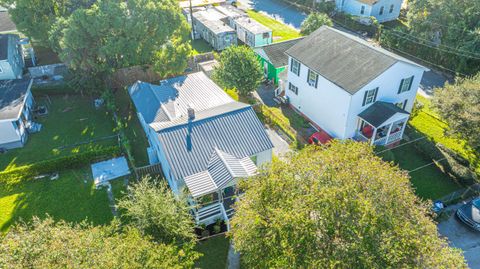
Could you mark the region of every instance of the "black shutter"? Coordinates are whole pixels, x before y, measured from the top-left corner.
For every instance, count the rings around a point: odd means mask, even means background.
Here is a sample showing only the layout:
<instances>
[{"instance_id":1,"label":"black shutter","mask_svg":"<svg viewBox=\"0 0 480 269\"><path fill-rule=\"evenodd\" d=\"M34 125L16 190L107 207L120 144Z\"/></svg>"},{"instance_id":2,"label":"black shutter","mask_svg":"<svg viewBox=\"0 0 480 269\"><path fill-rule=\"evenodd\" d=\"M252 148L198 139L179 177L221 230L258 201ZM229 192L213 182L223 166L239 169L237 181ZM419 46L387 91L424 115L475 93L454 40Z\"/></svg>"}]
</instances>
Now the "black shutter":
<instances>
[{"instance_id":1,"label":"black shutter","mask_svg":"<svg viewBox=\"0 0 480 269\"><path fill-rule=\"evenodd\" d=\"M290 67L290 71L293 71L293 58L291 58Z\"/></svg>"},{"instance_id":2,"label":"black shutter","mask_svg":"<svg viewBox=\"0 0 480 269\"><path fill-rule=\"evenodd\" d=\"M367 96L368 92L369 91L365 91L363 101L362 106L365 106Z\"/></svg>"},{"instance_id":3,"label":"black shutter","mask_svg":"<svg viewBox=\"0 0 480 269\"><path fill-rule=\"evenodd\" d=\"M407 92L408 90L409 92L413 83L414 76L412 76L409 80L409 84Z\"/></svg>"},{"instance_id":4,"label":"black shutter","mask_svg":"<svg viewBox=\"0 0 480 269\"><path fill-rule=\"evenodd\" d=\"M399 89L398 90L397 94L400 94L402 89L403 84L405 79L402 79L400 85Z\"/></svg>"},{"instance_id":5,"label":"black shutter","mask_svg":"<svg viewBox=\"0 0 480 269\"><path fill-rule=\"evenodd\" d=\"M315 83L315 88L317 88L318 84L318 79L319 75L317 73Z\"/></svg>"},{"instance_id":6,"label":"black shutter","mask_svg":"<svg viewBox=\"0 0 480 269\"><path fill-rule=\"evenodd\" d=\"M379 88L378 87L374 89L374 95L373 102L372 103L376 101L378 90Z\"/></svg>"},{"instance_id":7,"label":"black shutter","mask_svg":"<svg viewBox=\"0 0 480 269\"><path fill-rule=\"evenodd\" d=\"M298 72L297 74L299 77L300 73L301 66L300 62L297 61L298 65L297 73Z\"/></svg>"},{"instance_id":8,"label":"black shutter","mask_svg":"<svg viewBox=\"0 0 480 269\"><path fill-rule=\"evenodd\" d=\"M307 77L307 83L309 83L310 74L311 70L309 69L308 68Z\"/></svg>"},{"instance_id":9,"label":"black shutter","mask_svg":"<svg viewBox=\"0 0 480 269\"><path fill-rule=\"evenodd\" d=\"M408 100L407 98L404 102L403 106L403 110L405 110Z\"/></svg>"}]
</instances>

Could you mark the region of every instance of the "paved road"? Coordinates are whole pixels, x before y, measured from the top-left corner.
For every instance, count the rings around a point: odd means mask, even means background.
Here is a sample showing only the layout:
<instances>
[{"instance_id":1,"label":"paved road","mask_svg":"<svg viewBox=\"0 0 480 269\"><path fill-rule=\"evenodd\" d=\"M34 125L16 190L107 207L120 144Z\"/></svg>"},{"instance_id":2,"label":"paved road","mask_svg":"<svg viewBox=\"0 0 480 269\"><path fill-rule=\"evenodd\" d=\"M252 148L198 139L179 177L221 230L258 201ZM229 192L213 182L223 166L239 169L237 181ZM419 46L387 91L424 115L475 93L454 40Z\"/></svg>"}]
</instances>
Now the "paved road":
<instances>
[{"instance_id":1,"label":"paved road","mask_svg":"<svg viewBox=\"0 0 480 269\"><path fill-rule=\"evenodd\" d=\"M434 91L432 90L435 88L440 88L444 86L446 82L454 82L448 78L444 75L434 71L428 71L430 72L425 72L423 76L420 84L418 93L426 97L430 97L432 96Z\"/></svg>"},{"instance_id":2,"label":"paved road","mask_svg":"<svg viewBox=\"0 0 480 269\"><path fill-rule=\"evenodd\" d=\"M464 251L464 255L470 268L480 268L480 232L476 232L466 226L458 220L454 213L449 219L438 224L439 233L443 236L447 237L450 242L451 246L462 249ZM452 210L456 210L461 204L457 204L459 205L451 206Z\"/></svg>"}]
</instances>

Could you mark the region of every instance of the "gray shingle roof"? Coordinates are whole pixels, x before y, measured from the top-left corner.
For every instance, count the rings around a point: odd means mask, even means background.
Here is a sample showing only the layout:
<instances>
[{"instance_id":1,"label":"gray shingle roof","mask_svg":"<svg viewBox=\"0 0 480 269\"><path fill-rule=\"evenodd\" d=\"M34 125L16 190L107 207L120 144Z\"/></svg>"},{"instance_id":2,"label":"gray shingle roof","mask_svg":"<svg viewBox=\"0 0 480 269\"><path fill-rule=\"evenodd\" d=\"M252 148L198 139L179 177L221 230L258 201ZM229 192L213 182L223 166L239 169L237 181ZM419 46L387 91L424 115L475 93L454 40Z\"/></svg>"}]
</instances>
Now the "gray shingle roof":
<instances>
[{"instance_id":1,"label":"gray shingle roof","mask_svg":"<svg viewBox=\"0 0 480 269\"><path fill-rule=\"evenodd\" d=\"M288 57L285 53L286 51L301 40L304 38L303 37L281 42L271 44L260 47L254 49L255 52L262 57L270 62L276 68L282 67L288 65Z\"/></svg>"},{"instance_id":2,"label":"gray shingle roof","mask_svg":"<svg viewBox=\"0 0 480 269\"><path fill-rule=\"evenodd\" d=\"M25 79L11 80L0 80L0 120L13 120L18 119L20 113L23 109L25 103L26 95L31 86L31 79L23 78Z\"/></svg>"},{"instance_id":3,"label":"gray shingle roof","mask_svg":"<svg viewBox=\"0 0 480 269\"><path fill-rule=\"evenodd\" d=\"M391 103L381 101L377 101L359 114L358 116L374 126L376 128L380 127L381 125L397 113L408 114L408 112Z\"/></svg>"},{"instance_id":4,"label":"gray shingle roof","mask_svg":"<svg viewBox=\"0 0 480 269\"><path fill-rule=\"evenodd\" d=\"M322 26L310 35L296 44L286 51L287 54L294 58L351 94L355 93L368 83L377 77L393 65L399 61L414 65L426 70L427 69L409 60L399 56L384 49L374 46L370 43L362 39L352 35L327 26Z\"/></svg>"},{"instance_id":5,"label":"gray shingle roof","mask_svg":"<svg viewBox=\"0 0 480 269\"><path fill-rule=\"evenodd\" d=\"M251 106L247 106L242 108L233 110L222 114L180 125L175 126L158 131L158 137L160 141L175 178L180 179L200 173L208 170L209 165L212 155L215 149L219 150L235 157L235 158L242 159L273 148L273 145L268 136L262 123L260 122Z\"/></svg>"}]
</instances>

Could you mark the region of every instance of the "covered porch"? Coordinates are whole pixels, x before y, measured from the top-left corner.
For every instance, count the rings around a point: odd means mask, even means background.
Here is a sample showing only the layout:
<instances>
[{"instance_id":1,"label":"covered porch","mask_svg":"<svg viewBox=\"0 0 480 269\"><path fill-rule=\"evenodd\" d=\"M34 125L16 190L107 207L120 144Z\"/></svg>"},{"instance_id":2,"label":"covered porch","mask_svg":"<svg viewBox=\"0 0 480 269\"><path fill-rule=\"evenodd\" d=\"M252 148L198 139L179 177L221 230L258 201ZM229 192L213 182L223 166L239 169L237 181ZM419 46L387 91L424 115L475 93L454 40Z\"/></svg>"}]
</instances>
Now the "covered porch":
<instances>
[{"instance_id":1,"label":"covered porch","mask_svg":"<svg viewBox=\"0 0 480 269\"><path fill-rule=\"evenodd\" d=\"M408 112L391 103L377 101L358 115L358 127L355 136L355 140L360 141L367 142L373 145L379 145L384 146L392 144L401 140L410 115Z\"/></svg>"}]
</instances>

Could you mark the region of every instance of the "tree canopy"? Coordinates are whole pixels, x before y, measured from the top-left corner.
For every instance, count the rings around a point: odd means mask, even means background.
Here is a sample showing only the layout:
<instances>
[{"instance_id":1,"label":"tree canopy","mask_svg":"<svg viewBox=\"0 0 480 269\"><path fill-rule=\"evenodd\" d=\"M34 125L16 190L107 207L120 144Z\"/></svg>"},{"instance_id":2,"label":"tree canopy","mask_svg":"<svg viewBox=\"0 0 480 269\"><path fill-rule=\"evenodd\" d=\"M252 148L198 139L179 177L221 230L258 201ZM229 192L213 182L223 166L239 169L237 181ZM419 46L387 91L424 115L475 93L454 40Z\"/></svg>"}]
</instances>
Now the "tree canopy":
<instances>
[{"instance_id":1,"label":"tree canopy","mask_svg":"<svg viewBox=\"0 0 480 269\"><path fill-rule=\"evenodd\" d=\"M195 241L194 224L192 217L189 211L188 205L184 197L176 197L174 193L168 188L167 184L164 180L160 181L154 180L147 176L139 182L129 187L129 194L118 202L118 206L124 216L136 227L160 242L169 243L189 243Z\"/></svg>"},{"instance_id":2,"label":"tree canopy","mask_svg":"<svg viewBox=\"0 0 480 269\"><path fill-rule=\"evenodd\" d=\"M324 25L330 26L334 26L332 21L328 15L324 13L320 13L316 12L317 13L310 13L306 19L302 22L301 29L300 33L303 35L308 35L310 34L319 28Z\"/></svg>"},{"instance_id":3,"label":"tree canopy","mask_svg":"<svg viewBox=\"0 0 480 269\"><path fill-rule=\"evenodd\" d=\"M448 134L453 135L462 139L466 140L470 147L480 153L480 73L470 78L459 79L453 84L447 84L442 88L435 90L432 102L433 106L439 114L441 118L445 120L449 125Z\"/></svg>"},{"instance_id":4,"label":"tree canopy","mask_svg":"<svg viewBox=\"0 0 480 269\"><path fill-rule=\"evenodd\" d=\"M137 229L128 226L122 228L116 224L109 226L92 226L86 223L78 224L69 224L63 221L56 223L50 218L43 220L34 217L33 223L29 225L22 223L15 226L4 237L0 237L0 268L97 268L101 269L118 268L132 269L155 268L192 268L199 255L189 247L180 247L151 241L148 237L144 237Z\"/></svg>"},{"instance_id":5,"label":"tree canopy","mask_svg":"<svg viewBox=\"0 0 480 269\"><path fill-rule=\"evenodd\" d=\"M446 240L439 238L435 224L428 216L428 206L419 200L412 191L407 174L391 164L381 161L367 144L350 141L339 142L335 141L327 147L309 146L294 155L287 161L274 161L269 169L260 171L257 176L241 182L239 188L246 191L236 206L236 213L230 223L234 246L242 255L243 260L247 267L264 268L467 268L461 252L449 247Z\"/></svg>"},{"instance_id":6,"label":"tree canopy","mask_svg":"<svg viewBox=\"0 0 480 269\"><path fill-rule=\"evenodd\" d=\"M231 46L222 52L219 59L219 65L214 70L213 78L222 86L229 89L235 88L240 94L245 95L256 90L263 79L263 72L257 57L251 48L246 46Z\"/></svg>"}]
</instances>

